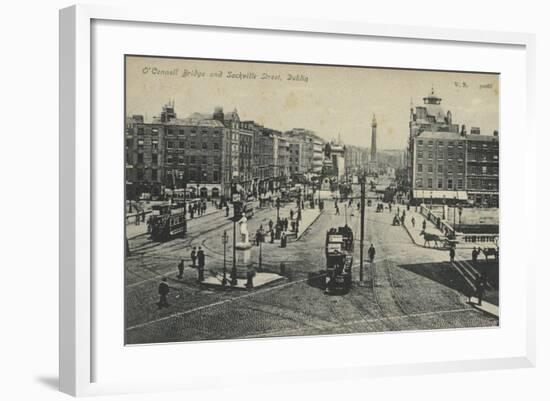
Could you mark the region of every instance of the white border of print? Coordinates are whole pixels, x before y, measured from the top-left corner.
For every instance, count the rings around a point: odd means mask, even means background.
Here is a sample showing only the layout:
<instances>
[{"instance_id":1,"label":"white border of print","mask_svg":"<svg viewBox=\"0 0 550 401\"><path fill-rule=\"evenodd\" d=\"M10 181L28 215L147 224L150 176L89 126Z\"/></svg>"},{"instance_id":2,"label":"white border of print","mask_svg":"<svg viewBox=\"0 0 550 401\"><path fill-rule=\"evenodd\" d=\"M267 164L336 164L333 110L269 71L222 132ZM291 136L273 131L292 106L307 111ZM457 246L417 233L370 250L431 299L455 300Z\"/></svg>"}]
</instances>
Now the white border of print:
<instances>
[{"instance_id":1,"label":"white border of print","mask_svg":"<svg viewBox=\"0 0 550 401\"><path fill-rule=\"evenodd\" d=\"M532 245L508 229L523 223L522 231L536 232L534 225L536 209L529 206L526 188L535 188L535 149L520 144L536 142L532 127L534 104L534 35L524 34L402 26L376 25L354 21L319 21L244 16L186 15L181 11L134 7L121 9L104 6L73 6L60 12L60 390L77 395L211 388L252 380L259 385L281 380L288 382L336 379L362 380L366 377L535 366L534 280L535 253ZM215 342L123 347L120 308L114 307L112 313L106 310L105 301L116 305L123 292L118 284L109 286L108 273L97 274L95 270L111 257L110 270L122 269L118 261L123 247L113 244L118 251L108 250L104 243L109 236L102 228L112 229L106 217L121 215L115 201L109 206L100 195L114 186L121 190L116 172L123 146L121 109L122 85L109 92L100 85L119 81L123 71L108 67L122 65L122 58L106 57L125 53L282 61L274 55L285 53L272 45L262 58L260 48L253 49L255 57L241 53L209 52L184 54L176 42L148 49L147 36L153 45L165 29L187 29L194 35L208 35L215 31L239 35L243 39L261 34L266 41L280 39L330 41L338 37L341 44L359 40L384 41L387 46L413 40L421 46L437 46L442 53L452 46L454 52L494 49L478 59L435 63L428 58L410 59L401 54L401 63L380 63L384 66L419 68L449 69L452 64L468 70L501 71L501 178L503 221L502 241L522 250L521 258L510 246L503 246L503 264L510 262L523 273L511 278L501 266L503 288L510 288L511 298L504 289L501 327L497 329L404 333L396 335L363 335ZM346 347L351 351L337 362L320 351L326 347ZM110 29L126 31L112 39L108 47L100 35ZM158 362L175 363L176 369L165 367L165 372L177 374L156 374ZM110 21L97 30L98 40L92 48L93 22ZM294 355L291 366L283 363L276 355ZM291 61L315 62L315 56L304 55ZM332 64L353 64L351 50L348 57ZM377 354L371 344L392 349ZM107 106L112 107L118 117L111 121ZM95 298L93 289L101 288L102 300ZM219 360L221 354L231 359L231 366ZM507 60L506 65L496 64L500 56ZM110 127L109 135L99 134ZM126 25L123 21L144 23ZM217 359L215 370L210 362ZM114 179L105 178L110 171ZM113 235L121 234L113 227Z\"/></svg>"}]
</instances>

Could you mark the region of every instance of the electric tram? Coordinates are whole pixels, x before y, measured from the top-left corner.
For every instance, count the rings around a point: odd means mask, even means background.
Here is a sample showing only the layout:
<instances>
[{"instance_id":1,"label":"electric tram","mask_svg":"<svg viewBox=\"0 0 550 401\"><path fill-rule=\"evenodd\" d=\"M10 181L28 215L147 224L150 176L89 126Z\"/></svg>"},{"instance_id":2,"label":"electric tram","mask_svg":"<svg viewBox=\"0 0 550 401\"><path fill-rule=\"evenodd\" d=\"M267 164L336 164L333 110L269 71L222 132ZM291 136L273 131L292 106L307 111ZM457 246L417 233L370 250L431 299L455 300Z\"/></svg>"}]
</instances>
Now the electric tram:
<instances>
[{"instance_id":1,"label":"electric tram","mask_svg":"<svg viewBox=\"0 0 550 401\"><path fill-rule=\"evenodd\" d=\"M151 238L155 241L167 241L176 237L184 237L186 233L186 211L184 203L177 203L171 205L168 203L152 206L152 214L149 221L151 233Z\"/></svg>"},{"instance_id":2,"label":"electric tram","mask_svg":"<svg viewBox=\"0 0 550 401\"><path fill-rule=\"evenodd\" d=\"M326 233L326 249L325 247L326 260L325 293L330 294L344 294L350 291L352 280L352 275L353 253L354 248L353 231L347 224L344 227L332 228Z\"/></svg>"}]
</instances>

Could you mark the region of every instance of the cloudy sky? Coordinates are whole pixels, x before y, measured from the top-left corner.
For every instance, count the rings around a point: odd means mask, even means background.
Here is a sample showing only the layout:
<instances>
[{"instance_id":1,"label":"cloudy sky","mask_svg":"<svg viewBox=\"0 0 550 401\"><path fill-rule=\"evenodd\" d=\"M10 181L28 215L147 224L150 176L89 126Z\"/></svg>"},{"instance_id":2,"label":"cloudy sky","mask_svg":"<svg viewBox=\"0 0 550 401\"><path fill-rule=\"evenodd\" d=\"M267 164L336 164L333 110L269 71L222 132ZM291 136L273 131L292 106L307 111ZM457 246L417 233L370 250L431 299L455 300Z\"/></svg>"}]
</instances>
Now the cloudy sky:
<instances>
[{"instance_id":1,"label":"cloudy sky","mask_svg":"<svg viewBox=\"0 0 550 401\"><path fill-rule=\"evenodd\" d=\"M421 105L423 97L429 94L433 86L435 93L443 99L441 104L444 110L452 111L454 123L480 127L482 134L490 134L499 127L499 86L498 75L488 74L386 69L374 68L240 62L185 59L157 58L128 56L126 62L126 115L141 114L149 120L160 113L163 104L173 98L178 117L183 118L194 112L211 113L216 105L227 111L237 109L241 120L253 120L268 127L283 131L296 127L312 129L327 140L340 136L345 143L366 146L370 145L372 115L376 114L378 125L377 143L380 149L404 149L407 137L410 105Z\"/></svg>"}]
</instances>

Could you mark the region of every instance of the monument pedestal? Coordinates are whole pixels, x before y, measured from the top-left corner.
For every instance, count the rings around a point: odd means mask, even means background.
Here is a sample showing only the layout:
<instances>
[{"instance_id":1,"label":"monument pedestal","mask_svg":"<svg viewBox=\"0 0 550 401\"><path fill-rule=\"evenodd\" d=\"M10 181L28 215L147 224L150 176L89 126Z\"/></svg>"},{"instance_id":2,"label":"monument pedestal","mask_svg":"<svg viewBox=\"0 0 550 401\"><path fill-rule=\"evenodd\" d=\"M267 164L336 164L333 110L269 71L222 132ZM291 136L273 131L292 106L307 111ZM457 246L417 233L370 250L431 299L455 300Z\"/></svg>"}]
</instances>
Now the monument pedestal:
<instances>
[{"instance_id":1,"label":"monument pedestal","mask_svg":"<svg viewBox=\"0 0 550 401\"><path fill-rule=\"evenodd\" d=\"M247 279L247 274L252 268L253 270L251 259L251 252L252 244L248 243L241 242L236 244L235 249L236 258L236 262L237 278L242 279Z\"/></svg>"}]
</instances>

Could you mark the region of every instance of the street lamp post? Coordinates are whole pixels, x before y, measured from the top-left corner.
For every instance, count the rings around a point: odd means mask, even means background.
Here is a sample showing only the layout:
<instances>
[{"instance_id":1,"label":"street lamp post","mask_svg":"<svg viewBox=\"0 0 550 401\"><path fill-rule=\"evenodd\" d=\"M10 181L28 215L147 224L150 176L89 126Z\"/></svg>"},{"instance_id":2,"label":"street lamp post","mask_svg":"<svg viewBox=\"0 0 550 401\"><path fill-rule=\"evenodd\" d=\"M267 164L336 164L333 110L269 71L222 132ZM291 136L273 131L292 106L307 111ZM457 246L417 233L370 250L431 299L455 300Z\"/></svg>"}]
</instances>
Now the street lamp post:
<instances>
[{"instance_id":1,"label":"street lamp post","mask_svg":"<svg viewBox=\"0 0 550 401\"><path fill-rule=\"evenodd\" d=\"M260 227L259 231L260 235L258 236L259 242L259 260L258 267L261 272L262 266L262 245L264 232L263 227Z\"/></svg>"},{"instance_id":2,"label":"street lamp post","mask_svg":"<svg viewBox=\"0 0 550 401\"><path fill-rule=\"evenodd\" d=\"M235 204L233 201L233 181L231 184L231 196L233 204L234 213L233 218L233 240L232 259L232 263L231 280L230 285L234 286L238 284L237 276L236 259L236 229L237 215L236 211Z\"/></svg>"},{"instance_id":3,"label":"street lamp post","mask_svg":"<svg viewBox=\"0 0 550 401\"><path fill-rule=\"evenodd\" d=\"M365 212L365 178L364 173L361 177L361 183L360 181L361 189L361 199L360 203L361 209L360 235L360 283L363 283L364 275L363 257L364 245L364 234Z\"/></svg>"},{"instance_id":4,"label":"street lamp post","mask_svg":"<svg viewBox=\"0 0 550 401\"><path fill-rule=\"evenodd\" d=\"M227 231L226 233L225 229L222 237L222 241L224 248L224 252L223 269L223 273L222 286L226 286L228 282L226 275L226 245L228 241Z\"/></svg>"}]
</instances>

